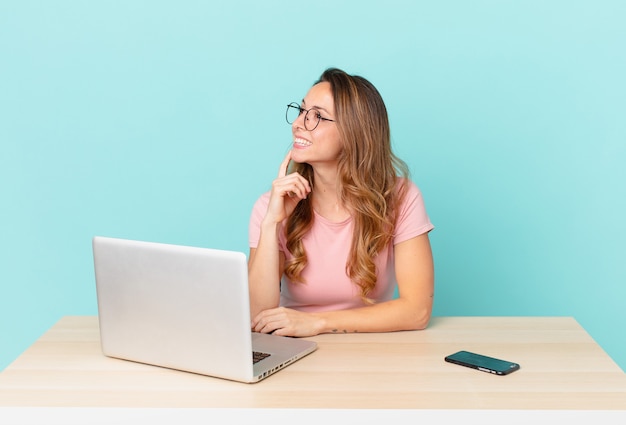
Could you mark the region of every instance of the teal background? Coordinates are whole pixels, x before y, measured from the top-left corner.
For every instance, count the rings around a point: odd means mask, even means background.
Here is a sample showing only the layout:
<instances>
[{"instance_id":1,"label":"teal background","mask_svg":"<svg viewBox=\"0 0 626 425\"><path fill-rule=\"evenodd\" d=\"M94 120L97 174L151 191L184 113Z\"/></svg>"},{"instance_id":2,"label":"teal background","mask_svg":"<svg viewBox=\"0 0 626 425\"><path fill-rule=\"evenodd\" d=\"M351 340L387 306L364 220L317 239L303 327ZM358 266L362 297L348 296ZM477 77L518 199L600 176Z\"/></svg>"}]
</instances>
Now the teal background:
<instances>
[{"instance_id":1,"label":"teal background","mask_svg":"<svg viewBox=\"0 0 626 425\"><path fill-rule=\"evenodd\" d=\"M285 104L300 100L325 67L336 66L367 77L380 89L389 109L394 147L411 168L436 228L431 235L436 264L435 315L527 315L575 317L621 367L626 370L626 309L626 224L626 2L618 1L289 1L0 1L0 239L0 367L4 368L62 316L97 314L90 238L99 235L246 251L248 215L255 198L268 188L290 143L290 128L284 121Z\"/></svg>"}]
</instances>

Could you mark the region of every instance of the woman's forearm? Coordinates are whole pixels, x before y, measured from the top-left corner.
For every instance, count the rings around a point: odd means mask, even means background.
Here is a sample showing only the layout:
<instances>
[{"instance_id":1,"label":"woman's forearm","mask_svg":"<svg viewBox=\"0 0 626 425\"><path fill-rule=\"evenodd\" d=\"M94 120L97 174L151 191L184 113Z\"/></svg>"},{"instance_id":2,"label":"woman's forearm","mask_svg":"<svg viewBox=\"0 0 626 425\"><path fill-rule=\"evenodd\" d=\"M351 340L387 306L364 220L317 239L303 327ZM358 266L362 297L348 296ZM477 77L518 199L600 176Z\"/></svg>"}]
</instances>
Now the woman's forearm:
<instances>
[{"instance_id":1,"label":"woman's forearm","mask_svg":"<svg viewBox=\"0 0 626 425\"><path fill-rule=\"evenodd\" d=\"M271 223L262 222L259 243L256 249L251 249L248 270L251 311L252 318L261 311L266 309L278 307L280 299L280 257L277 232L279 227L278 223Z\"/></svg>"},{"instance_id":2,"label":"woman's forearm","mask_svg":"<svg viewBox=\"0 0 626 425\"><path fill-rule=\"evenodd\" d=\"M386 332L408 330L418 330L426 328L431 318L432 304L429 299L419 303L411 302L405 299L400 298L370 306L347 310L313 313L321 319L320 333L347 333Z\"/></svg>"}]
</instances>

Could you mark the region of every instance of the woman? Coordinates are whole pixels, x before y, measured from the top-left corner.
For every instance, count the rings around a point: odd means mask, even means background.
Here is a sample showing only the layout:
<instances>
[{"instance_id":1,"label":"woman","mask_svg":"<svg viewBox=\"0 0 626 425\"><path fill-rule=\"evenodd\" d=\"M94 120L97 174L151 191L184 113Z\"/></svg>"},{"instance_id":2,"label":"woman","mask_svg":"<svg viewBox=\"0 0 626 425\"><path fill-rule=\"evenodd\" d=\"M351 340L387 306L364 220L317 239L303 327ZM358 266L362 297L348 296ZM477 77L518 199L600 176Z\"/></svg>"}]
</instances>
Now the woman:
<instances>
[{"instance_id":1,"label":"woman","mask_svg":"<svg viewBox=\"0 0 626 425\"><path fill-rule=\"evenodd\" d=\"M251 215L249 269L252 329L258 332L301 337L334 332L379 332L422 329L428 325L432 311L434 284L433 262L428 233L433 227L425 210L419 189L409 180L407 166L391 152L389 123L384 103L377 89L366 79L332 68L325 71L300 104L289 104L287 119L292 122L293 145L283 161L271 189L257 200ZM398 297L393 297L397 283Z\"/></svg>"}]
</instances>

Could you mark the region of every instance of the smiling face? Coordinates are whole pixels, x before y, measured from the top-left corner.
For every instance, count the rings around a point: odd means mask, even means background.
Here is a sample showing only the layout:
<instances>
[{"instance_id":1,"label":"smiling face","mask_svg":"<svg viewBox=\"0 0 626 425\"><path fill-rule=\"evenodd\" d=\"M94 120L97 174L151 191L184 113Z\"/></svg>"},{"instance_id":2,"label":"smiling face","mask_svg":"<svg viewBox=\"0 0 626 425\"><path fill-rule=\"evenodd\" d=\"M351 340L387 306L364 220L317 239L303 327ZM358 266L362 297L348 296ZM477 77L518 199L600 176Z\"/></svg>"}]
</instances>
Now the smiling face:
<instances>
[{"instance_id":1,"label":"smiling face","mask_svg":"<svg viewBox=\"0 0 626 425\"><path fill-rule=\"evenodd\" d=\"M303 113L292 124L293 143L292 150L292 160L299 163L307 163L314 167L325 165L336 166L339 155L342 149L342 144L336 122L321 119L315 129L311 131L307 130L304 125L305 114ZM313 86L302 101L301 107L308 110L313 109L317 110L322 118L326 118L332 120L336 119L334 104L330 83L322 82ZM309 117L315 113L313 111L309 113Z\"/></svg>"}]
</instances>

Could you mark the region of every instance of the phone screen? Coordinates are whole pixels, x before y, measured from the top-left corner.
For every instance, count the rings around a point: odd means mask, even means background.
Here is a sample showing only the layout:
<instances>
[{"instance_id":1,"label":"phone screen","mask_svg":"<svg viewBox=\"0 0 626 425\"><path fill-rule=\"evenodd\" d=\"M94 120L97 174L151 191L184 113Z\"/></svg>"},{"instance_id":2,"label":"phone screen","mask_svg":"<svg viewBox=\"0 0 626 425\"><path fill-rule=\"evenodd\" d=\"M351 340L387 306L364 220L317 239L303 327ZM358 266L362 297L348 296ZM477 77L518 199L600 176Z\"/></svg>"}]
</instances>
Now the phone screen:
<instances>
[{"instance_id":1,"label":"phone screen","mask_svg":"<svg viewBox=\"0 0 626 425\"><path fill-rule=\"evenodd\" d=\"M445 361L456 364L476 369L482 371L499 375L505 375L520 369L520 365L516 363L465 351L461 351L445 357Z\"/></svg>"}]
</instances>

